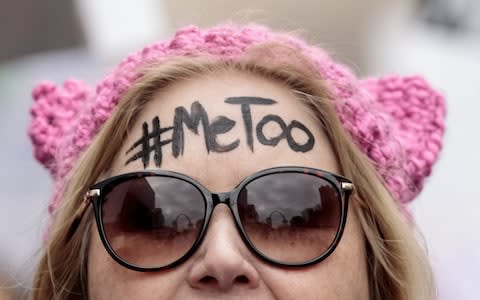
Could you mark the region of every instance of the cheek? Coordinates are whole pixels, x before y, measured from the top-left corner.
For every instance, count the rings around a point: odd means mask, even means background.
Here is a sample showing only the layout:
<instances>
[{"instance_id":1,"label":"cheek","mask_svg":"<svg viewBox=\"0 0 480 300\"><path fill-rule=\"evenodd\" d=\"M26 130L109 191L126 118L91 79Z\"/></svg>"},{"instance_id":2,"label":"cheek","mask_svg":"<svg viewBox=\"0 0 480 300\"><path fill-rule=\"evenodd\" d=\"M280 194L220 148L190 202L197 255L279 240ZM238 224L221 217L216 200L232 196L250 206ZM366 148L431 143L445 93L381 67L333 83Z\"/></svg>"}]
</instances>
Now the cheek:
<instances>
[{"instance_id":1,"label":"cheek","mask_svg":"<svg viewBox=\"0 0 480 300\"><path fill-rule=\"evenodd\" d=\"M266 266L262 268L263 278L265 282L270 288L278 299L318 299L369 300L368 281L368 272L365 242L362 232L352 209L349 213L349 218L341 241L334 252L328 258L321 262L308 268L296 270L287 270Z\"/></svg>"},{"instance_id":2,"label":"cheek","mask_svg":"<svg viewBox=\"0 0 480 300\"><path fill-rule=\"evenodd\" d=\"M98 235L97 228L93 226L90 241L88 257L88 293L89 299L98 300L102 300L115 299L119 300L126 299L157 299L159 295L164 295L166 299L171 299L177 290L182 277L182 270L176 269L155 274L138 272L125 268L113 260L106 251Z\"/></svg>"}]
</instances>

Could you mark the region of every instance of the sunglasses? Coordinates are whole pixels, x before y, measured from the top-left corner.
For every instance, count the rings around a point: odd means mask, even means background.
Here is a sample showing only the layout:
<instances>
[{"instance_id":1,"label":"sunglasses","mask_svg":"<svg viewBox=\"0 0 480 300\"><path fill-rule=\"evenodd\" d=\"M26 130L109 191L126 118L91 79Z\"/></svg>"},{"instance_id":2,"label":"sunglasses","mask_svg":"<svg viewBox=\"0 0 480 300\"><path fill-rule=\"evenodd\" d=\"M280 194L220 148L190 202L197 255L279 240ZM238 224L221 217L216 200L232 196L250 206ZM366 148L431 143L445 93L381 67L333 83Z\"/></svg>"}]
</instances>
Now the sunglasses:
<instances>
[{"instance_id":1,"label":"sunglasses","mask_svg":"<svg viewBox=\"0 0 480 300\"><path fill-rule=\"evenodd\" d=\"M349 197L355 187L349 179L323 170L301 167L277 167L260 171L241 181L232 191L224 193L213 193L195 180L183 174L163 170L128 173L110 178L93 185L86 194L84 204L93 203L96 222L100 237L104 246L113 259L127 268L138 271L155 271L175 266L185 261L196 251L205 235L215 205L224 204L230 208L237 228L244 242L258 257L271 264L288 267L300 267L320 262L333 252L340 241L346 222Z\"/></svg>"}]
</instances>

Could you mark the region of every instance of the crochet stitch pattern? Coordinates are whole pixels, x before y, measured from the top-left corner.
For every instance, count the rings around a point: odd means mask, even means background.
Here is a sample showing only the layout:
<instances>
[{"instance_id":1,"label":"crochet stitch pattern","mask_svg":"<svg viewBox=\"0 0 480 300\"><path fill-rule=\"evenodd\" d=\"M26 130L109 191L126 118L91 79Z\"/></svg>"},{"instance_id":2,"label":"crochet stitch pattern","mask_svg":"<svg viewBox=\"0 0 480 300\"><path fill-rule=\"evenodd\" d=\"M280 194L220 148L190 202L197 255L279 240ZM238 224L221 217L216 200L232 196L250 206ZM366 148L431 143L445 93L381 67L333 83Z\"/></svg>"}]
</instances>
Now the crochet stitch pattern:
<instances>
[{"instance_id":1,"label":"crochet stitch pattern","mask_svg":"<svg viewBox=\"0 0 480 300\"><path fill-rule=\"evenodd\" d=\"M421 191L425 177L429 175L442 147L446 109L443 96L435 90L420 76L403 77L399 76L390 76L360 80L345 66L337 63L322 49L308 45L301 39L291 35L276 33L265 27L258 25L239 26L228 24L204 30L191 26L178 30L171 40L157 42L138 52L129 55L93 89L78 80L68 80L61 87L49 82L41 82L34 89L32 94L35 102L31 110L32 120L29 129L36 159L49 170L55 182L54 196L49 205L49 210L52 214L61 202L61 194L65 184L64 180L80 155L92 141L101 126L110 116L121 96L140 76L136 71L141 66L163 61L175 56L207 56L222 60L233 60L242 56L247 48L258 44L275 41L290 45L312 61L321 77L325 79L328 88L335 99L335 108L342 123L360 149L369 157L391 193L402 205L409 202Z\"/></svg>"}]
</instances>

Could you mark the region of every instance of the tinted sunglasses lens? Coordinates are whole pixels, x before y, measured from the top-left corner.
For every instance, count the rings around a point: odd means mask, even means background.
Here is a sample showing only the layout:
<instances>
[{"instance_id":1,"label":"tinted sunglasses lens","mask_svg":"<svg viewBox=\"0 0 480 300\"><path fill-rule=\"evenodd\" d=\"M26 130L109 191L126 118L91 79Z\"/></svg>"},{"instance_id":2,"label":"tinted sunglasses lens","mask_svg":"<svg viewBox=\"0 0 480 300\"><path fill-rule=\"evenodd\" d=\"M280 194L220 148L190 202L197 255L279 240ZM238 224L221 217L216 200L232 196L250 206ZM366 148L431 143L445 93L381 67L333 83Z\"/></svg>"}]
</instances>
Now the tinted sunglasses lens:
<instances>
[{"instance_id":1,"label":"tinted sunglasses lens","mask_svg":"<svg viewBox=\"0 0 480 300\"><path fill-rule=\"evenodd\" d=\"M190 250L198 237L204 222L205 208L205 202L202 193L193 185L180 179L168 177L151 176L125 181L115 186L105 197L102 208L102 220L106 238L111 247L120 258L132 265L145 268L162 267L178 260Z\"/></svg>"},{"instance_id":2,"label":"tinted sunglasses lens","mask_svg":"<svg viewBox=\"0 0 480 300\"><path fill-rule=\"evenodd\" d=\"M255 248L265 256L283 263L292 264L300 264L319 257L331 246L335 239L340 224L341 208L340 196L336 187L327 180L317 176L301 173L278 173L264 176L249 183L241 190L237 203L240 219L247 236Z\"/></svg>"}]
</instances>

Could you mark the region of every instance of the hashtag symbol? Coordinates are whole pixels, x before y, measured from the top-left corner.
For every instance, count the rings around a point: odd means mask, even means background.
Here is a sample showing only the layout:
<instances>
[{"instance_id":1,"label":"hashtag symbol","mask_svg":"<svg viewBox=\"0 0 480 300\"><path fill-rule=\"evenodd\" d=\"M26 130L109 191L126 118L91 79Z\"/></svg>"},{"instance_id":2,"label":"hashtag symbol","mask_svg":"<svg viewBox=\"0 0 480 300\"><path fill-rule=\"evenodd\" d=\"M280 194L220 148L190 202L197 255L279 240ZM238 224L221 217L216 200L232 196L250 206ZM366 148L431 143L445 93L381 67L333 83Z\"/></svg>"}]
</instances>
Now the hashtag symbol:
<instances>
[{"instance_id":1,"label":"hashtag symbol","mask_svg":"<svg viewBox=\"0 0 480 300\"><path fill-rule=\"evenodd\" d=\"M141 150L129 158L125 164L125 165L141 158L145 169L149 165L151 152L154 152L154 161L156 166L160 168L162 161L162 147L172 142L172 139L165 140L161 141L161 135L166 132L173 129L173 127L169 127L163 128L160 127L160 121L157 115L152 121L152 130L150 133L148 123L144 122L142 128L143 133L141 138L134 142L134 143L126 152L127 155L132 151L139 146L141 146ZM151 145L150 141L153 141L153 145Z\"/></svg>"}]
</instances>

